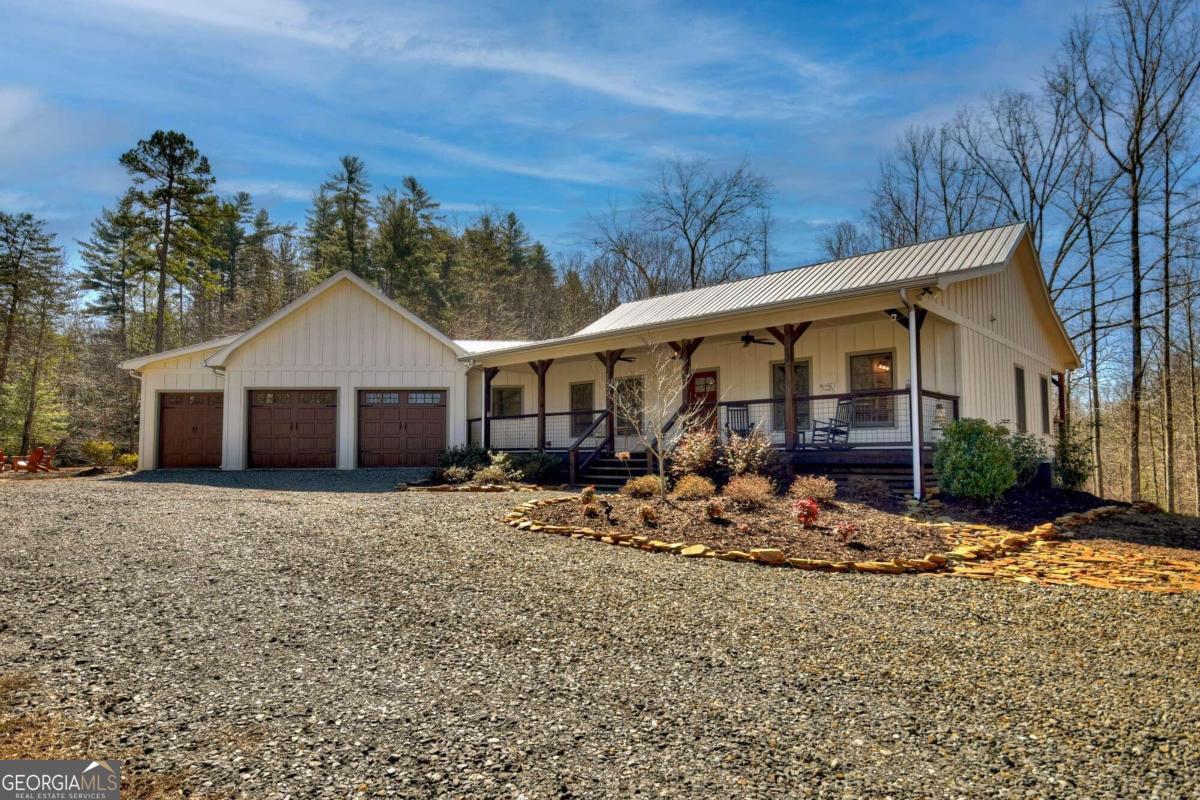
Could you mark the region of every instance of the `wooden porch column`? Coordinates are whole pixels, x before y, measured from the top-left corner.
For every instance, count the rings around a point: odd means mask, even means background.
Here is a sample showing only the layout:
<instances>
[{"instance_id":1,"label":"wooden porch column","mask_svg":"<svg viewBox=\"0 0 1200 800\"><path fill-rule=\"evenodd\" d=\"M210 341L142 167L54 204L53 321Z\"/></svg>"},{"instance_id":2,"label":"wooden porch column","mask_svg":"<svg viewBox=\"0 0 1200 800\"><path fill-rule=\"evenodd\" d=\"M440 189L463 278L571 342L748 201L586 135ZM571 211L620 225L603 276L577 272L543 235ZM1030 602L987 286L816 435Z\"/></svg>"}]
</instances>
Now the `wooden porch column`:
<instances>
[{"instance_id":1,"label":"wooden porch column","mask_svg":"<svg viewBox=\"0 0 1200 800\"><path fill-rule=\"evenodd\" d=\"M690 381L692 356L705 337L698 337L691 339L684 339L677 342L668 342L668 344L682 362L682 376L683 388L680 405L681 411L686 410L688 402L687 390Z\"/></svg>"},{"instance_id":2,"label":"wooden porch column","mask_svg":"<svg viewBox=\"0 0 1200 800\"><path fill-rule=\"evenodd\" d=\"M484 450L490 450L490 422L492 402L492 397L491 388L493 379L499 371L499 367L484 367L483 393L482 445Z\"/></svg>"},{"instance_id":3,"label":"wooden porch column","mask_svg":"<svg viewBox=\"0 0 1200 800\"><path fill-rule=\"evenodd\" d=\"M603 351L594 355L605 365L605 394L606 430L605 445L610 450L615 449L615 414L614 410L615 404L613 386L615 371L615 364L621 359L624 349Z\"/></svg>"},{"instance_id":4,"label":"wooden porch column","mask_svg":"<svg viewBox=\"0 0 1200 800\"><path fill-rule=\"evenodd\" d=\"M529 363L537 377L537 397L538 401L537 424L538 452L544 452L546 440L546 405L545 401L546 385L546 374L554 359L544 359L535 361Z\"/></svg>"},{"instance_id":5,"label":"wooden porch column","mask_svg":"<svg viewBox=\"0 0 1200 800\"><path fill-rule=\"evenodd\" d=\"M812 323L810 321L797 324L788 324L781 327L767 327L768 332L784 347L784 390L785 450L795 450L798 436L798 422L795 398L796 391L794 370L795 358L795 344Z\"/></svg>"}]
</instances>

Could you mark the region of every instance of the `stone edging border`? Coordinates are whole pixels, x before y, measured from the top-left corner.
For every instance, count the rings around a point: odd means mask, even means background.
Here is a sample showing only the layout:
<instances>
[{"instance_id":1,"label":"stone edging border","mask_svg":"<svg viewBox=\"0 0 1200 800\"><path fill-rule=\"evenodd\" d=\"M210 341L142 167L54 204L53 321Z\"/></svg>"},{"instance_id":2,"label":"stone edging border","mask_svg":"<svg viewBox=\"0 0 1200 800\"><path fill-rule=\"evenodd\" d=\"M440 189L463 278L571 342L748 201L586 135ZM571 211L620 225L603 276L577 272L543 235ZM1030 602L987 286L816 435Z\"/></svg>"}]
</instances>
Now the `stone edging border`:
<instances>
[{"instance_id":1,"label":"stone edging border","mask_svg":"<svg viewBox=\"0 0 1200 800\"><path fill-rule=\"evenodd\" d=\"M454 493L458 492L479 493L528 492L545 491L544 487L527 484L445 484L429 486L414 486L405 484L402 489L399 485L395 491L418 491L438 493Z\"/></svg>"},{"instance_id":2,"label":"stone edging border","mask_svg":"<svg viewBox=\"0 0 1200 800\"><path fill-rule=\"evenodd\" d=\"M736 550L718 551L704 545L662 541L626 532L602 532L591 528L540 523L529 518L529 513L540 507L578 501L576 496L531 500L514 507L503 517L503 522L517 529L582 538L589 538L609 544L694 558L714 558L730 561L745 561L774 566L789 566L803 570L876 574L894 574L932 572L943 569L950 562L998 558L1023 549L1027 546L1056 538L1060 530L1069 530L1116 513L1149 510L1142 507L1103 506L1084 512L1069 513L1035 527L1025 534L997 531L984 525L971 528L980 539L970 544L961 544L944 553L931 553L920 559L893 559L889 561L835 561L788 557L783 551L773 548L752 549L748 552ZM919 523L946 528L946 523Z\"/></svg>"}]
</instances>

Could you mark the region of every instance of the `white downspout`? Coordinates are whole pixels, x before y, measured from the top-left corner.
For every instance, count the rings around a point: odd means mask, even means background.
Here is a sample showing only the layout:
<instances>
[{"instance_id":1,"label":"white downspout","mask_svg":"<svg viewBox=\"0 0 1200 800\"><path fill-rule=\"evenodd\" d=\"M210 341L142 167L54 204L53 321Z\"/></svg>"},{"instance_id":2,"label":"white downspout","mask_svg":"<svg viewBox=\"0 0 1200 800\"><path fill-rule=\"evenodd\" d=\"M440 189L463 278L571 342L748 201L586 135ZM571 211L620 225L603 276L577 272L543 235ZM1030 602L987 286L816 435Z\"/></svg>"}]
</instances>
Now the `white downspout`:
<instances>
[{"instance_id":1,"label":"white downspout","mask_svg":"<svg viewBox=\"0 0 1200 800\"><path fill-rule=\"evenodd\" d=\"M920 378L918 366L918 341L917 306L915 301L910 300L907 289L902 288L899 293L908 310L909 369L910 377L910 415L912 459L913 494L916 499L922 499L922 476L920 422L921 397L920 392Z\"/></svg>"}]
</instances>

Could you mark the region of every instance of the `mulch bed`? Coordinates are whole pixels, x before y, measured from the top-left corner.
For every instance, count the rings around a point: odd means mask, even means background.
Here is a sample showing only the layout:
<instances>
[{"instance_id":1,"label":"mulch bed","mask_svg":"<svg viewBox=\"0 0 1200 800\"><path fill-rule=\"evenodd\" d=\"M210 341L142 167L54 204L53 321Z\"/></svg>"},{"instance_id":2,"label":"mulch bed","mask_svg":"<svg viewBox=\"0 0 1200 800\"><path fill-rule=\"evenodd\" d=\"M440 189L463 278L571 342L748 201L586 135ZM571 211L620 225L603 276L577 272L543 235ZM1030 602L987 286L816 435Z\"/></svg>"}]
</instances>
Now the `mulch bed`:
<instances>
[{"instance_id":1,"label":"mulch bed","mask_svg":"<svg viewBox=\"0 0 1200 800\"><path fill-rule=\"evenodd\" d=\"M941 503L940 513L954 520L981 524L1018 531L1023 531L1048 520L1052 520L1067 513L1080 512L1107 505L1125 505L1114 501L1102 499L1090 493L1056 488L1040 488L1031 486L1009 490L1000 500L989 506L981 506L972 502L941 495L937 498Z\"/></svg>"},{"instance_id":2,"label":"mulch bed","mask_svg":"<svg viewBox=\"0 0 1200 800\"><path fill-rule=\"evenodd\" d=\"M1124 513L1107 517L1076 529L1071 537L1082 544L1125 553L1148 554L1170 559L1200 560L1200 518L1168 513Z\"/></svg>"},{"instance_id":3,"label":"mulch bed","mask_svg":"<svg viewBox=\"0 0 1200 800\"><path fill-rule=\"evenodd\" d=\"M539 507L529 515L532 519L551 524L590 527L600 532L610 529L666 541L705 545L719 551L777 548L790 557L822 559L833 561L883 561L895 558L918 558L945 550L948 543L937 529L915 523L907 518L855 502L840 501L823 508L816 525L811 528L802 527L791 515L789 498L778 498L765 508L751 512L728 506L723 522L709 521L704 513L705 501L672 500L664 505L617 495L605 495L600 502L611 506L611 517L585 517L575 502ZM646 502L654 504L659 514L659 522L653 526L644 525L637 519L636 508ZM857 529L847 537L834 530L839 526L853 524ZM738 526L749 526L744 532Z\"/></svg>"}]
</instances>

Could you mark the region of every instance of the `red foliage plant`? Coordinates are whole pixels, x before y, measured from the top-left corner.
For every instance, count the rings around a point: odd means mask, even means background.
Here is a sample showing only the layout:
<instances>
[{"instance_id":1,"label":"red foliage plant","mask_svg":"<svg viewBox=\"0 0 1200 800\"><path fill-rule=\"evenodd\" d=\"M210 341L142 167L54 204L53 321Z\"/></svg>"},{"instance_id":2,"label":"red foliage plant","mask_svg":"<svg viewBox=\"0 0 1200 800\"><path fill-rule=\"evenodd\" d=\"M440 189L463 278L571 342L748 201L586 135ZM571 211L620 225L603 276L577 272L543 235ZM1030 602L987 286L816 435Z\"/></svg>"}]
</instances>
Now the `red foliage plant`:
<instances>
[{"instance_id":1,"label":"red foliage plant","mask_svg":"<svg viewBox=\"0 0 1200 800\"><path fill-rule=\"evenodd\" d=\"M820 507L816 500L810 497L806 497L797 500L791 505L792 512L797 521L804 527L810 527L815 524L820 515Z\"/></svg>"}]
</instances>

